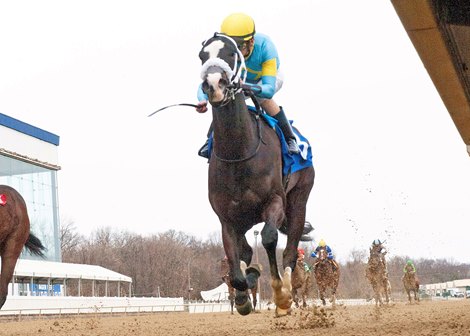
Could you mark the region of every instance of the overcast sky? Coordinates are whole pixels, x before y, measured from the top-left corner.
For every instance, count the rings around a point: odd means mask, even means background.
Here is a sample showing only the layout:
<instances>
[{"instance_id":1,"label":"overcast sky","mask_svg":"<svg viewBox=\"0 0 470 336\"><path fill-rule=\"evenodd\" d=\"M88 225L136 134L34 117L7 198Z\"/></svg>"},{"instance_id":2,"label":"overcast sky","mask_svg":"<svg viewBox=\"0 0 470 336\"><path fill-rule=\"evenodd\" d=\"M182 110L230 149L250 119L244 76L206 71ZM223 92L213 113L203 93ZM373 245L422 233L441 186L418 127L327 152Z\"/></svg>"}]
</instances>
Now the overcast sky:
<instances>
[{"instance_id":1,"label":"overcast sky","mask_svg":"<svg viewBox=\"0 0 470 336\"><path fill-rule=\"evenodd\" d=\"M311 143L317 177L308 205L307 218L315 228L313 235L316 241L323 237L341 260L347 260L352 249L366 249L376 237L386 241L391 254L470 262L470 250L467 246L470 236L470 160L463 142L407 35L389 0L269 1L172 1L163 3L155 1L62 1L0 1L0 112L59 135L59 194L61 219L73 221L80 232L87 235L97 227L109 226L118 231L128 231L145 235L174 229L205 239L212 234L220 235L220 225L207 200L207 162L196 154L204 141L212 114L199 114L187 107L167 109L148 119L148 114L161 107L177 103L195 103L200 70L198 55L202 42L218 30L224 17L232 12L245 11L255 19L257 31L270 35L277 46L285 79L283 89L274 97Z\"/></svg>"}]
</instances>

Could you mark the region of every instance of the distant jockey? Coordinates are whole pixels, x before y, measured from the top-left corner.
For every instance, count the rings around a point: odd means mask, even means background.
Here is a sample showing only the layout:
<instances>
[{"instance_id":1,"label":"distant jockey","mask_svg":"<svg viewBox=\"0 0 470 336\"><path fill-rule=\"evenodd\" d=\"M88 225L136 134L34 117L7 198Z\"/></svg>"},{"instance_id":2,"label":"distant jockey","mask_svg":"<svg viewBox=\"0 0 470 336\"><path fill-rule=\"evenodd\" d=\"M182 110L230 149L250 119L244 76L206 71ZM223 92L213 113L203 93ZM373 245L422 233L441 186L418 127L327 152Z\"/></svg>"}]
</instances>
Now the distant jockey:
<instances>
[{"instance_id":1,"label":"distant jockey","mask_svg":"<svg viewBox=\"0 0 470 336\"><path fill-rule=\"evenodd\" d=\"M319 250L324 249L327 253L327 258L329 262L333 265L334 269L338 269L338 266L335 260L334 261L334 256L331 249L326 243L323 239L321 239L318 245L314 251L314 252L311 253L311 257L315 258L319 258L317 254L321 251ZM318 260L316 264L319 262Z\"/></svg>"},{"instance_id":2,"label":"distant jockey","mask_svg":"<svg viewBox=\"0 0 470 336\"><path fill-rule=\"evenodd\" d=\"M387 250L386 249L383 245L383 242L379 239L375 239L372 244L371 249L371 251L375 251L380 254L380 257L383 264L386 268L386 264L385 255L387 254Z\"/></svg>"},{"instance_id":3,"label":"distant jockey","mask_svg":"<svg viewBox=\"0 0 470 336\"><path fill-rule=\"evenodd\" d=\"M385 257L386 253L387 255L387 251L386 249L383 245L383 242L379 239L375 239L372 244L371 248L370 249L371 252L376 252L380 255L380 259L384 267L386 276L388 276L388 272L387 265Z\"/></svg>"},{"instance_id":4,"label":"distant jockey","mask_svg":"<svg viewBox=\"0 0 470 336\"><path fill-rule=\"evenodd\" d=\"M311 271L310 267L304 260L305 256L305 252L304 249L300 248L297 249L298 253L297 262L301 263L302 266L303 264L304 269L306 272L310 272Z\"/></svg>"},{"instance_id":5,"label":"distant jockey","mask_svg":"<svg viewBox=\"0 0 470 336\"><path fill-rule=\"evenodd\" d=\"M407 260L406 265L404 267L403 272L406 273L416 273L416 269L412 261L413 260Z\"/></svg>"}]
</instances>

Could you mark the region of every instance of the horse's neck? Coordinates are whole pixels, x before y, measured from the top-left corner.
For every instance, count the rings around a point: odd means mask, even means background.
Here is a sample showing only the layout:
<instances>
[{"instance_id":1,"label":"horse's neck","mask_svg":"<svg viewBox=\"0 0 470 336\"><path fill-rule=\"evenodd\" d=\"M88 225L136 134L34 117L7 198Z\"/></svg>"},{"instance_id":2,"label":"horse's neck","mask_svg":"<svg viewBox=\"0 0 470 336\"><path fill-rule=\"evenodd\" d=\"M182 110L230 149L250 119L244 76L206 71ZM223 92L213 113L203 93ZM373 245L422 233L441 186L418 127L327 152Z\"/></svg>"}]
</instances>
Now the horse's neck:
<instances>
[{"instance_id":1,"label":"horse's neck","mask_svg":"<svg viewBox=\"0 0 470 336\"><path fill-rule=\"evenodd\" d=\"M243 94L239 93L227 105L220 107L213 107L213 114L214 140L214 147L218 153L222 154L226 157L234 156L232 157L242 156L253 151L258 142L257 126L245 103Z\"/></svg>"}]
</instances>

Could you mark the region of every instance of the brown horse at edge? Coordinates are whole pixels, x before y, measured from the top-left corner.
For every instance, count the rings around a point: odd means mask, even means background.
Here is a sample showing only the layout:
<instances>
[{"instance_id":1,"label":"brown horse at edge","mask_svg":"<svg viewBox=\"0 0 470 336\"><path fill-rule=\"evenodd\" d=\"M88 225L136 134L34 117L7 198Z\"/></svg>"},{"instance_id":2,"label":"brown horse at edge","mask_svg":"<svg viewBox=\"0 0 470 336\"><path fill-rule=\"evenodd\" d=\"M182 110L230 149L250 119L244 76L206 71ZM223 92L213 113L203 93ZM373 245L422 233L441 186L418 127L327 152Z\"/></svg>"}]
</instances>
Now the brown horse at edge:
<instances>
[{"instance_id":1,"label":"brown horse at edge","mask_svg":"<svg viewBox=\"0 0 470 336\"><path fill-rule=\"evenodd\" d=\"M25 246L31 253L39 256L43 256L44 247L39 239L30 232L30 223L25 202L22 196L14 188L4 185L0 185L0 194L3 201L0 207L0 249L1 263L0 286L0 308L4 305L8 292L8 285L12 278L17 260Z\"/></svg>"}]
</instances>

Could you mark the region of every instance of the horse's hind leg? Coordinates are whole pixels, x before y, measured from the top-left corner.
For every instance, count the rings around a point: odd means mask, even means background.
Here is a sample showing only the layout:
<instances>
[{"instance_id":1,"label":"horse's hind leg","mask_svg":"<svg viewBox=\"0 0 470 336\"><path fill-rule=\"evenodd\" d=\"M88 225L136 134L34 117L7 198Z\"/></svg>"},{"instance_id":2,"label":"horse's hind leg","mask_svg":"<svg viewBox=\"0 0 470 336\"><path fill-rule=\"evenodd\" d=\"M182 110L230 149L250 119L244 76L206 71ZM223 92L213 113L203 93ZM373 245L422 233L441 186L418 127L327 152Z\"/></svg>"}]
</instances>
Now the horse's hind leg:
<instances>
[{"instance_id":1,"label":"horse's hind leg","mask_svg":"<svg viewBox=\"0 0 470 336\"><path fill-rule=\"evenodd\" d=\"M22 245L18 246L20 244L12 243L6 243L5 251L1 259L0 289L0 310L5 302L7 297L8 291L8 285L13 275L16 263L22 249Z\"/></svg>"},{"instance_id":2,"label":"horse's hind leg","mask_svg":"<svg viewBox=\"0 0 470 336\"><path fill-rule=\"evenodd\" d=\"M276 307L276 316L283 316L288 314L292 304L291 283L291 273L292 269L286 269L284 275L284 282L280 276L276 256L276 250L278 239L278 224L280 224L284 218L284 214L282 204L282 200L280 197L276 197L271 203L269 207L265 210L265 214L264 218L267 218L266 222L261 232L262 240L262 244L266 250L270 266L271 281L271 285L273 289L273 295Z\"/></svg>"}]
</instances>

